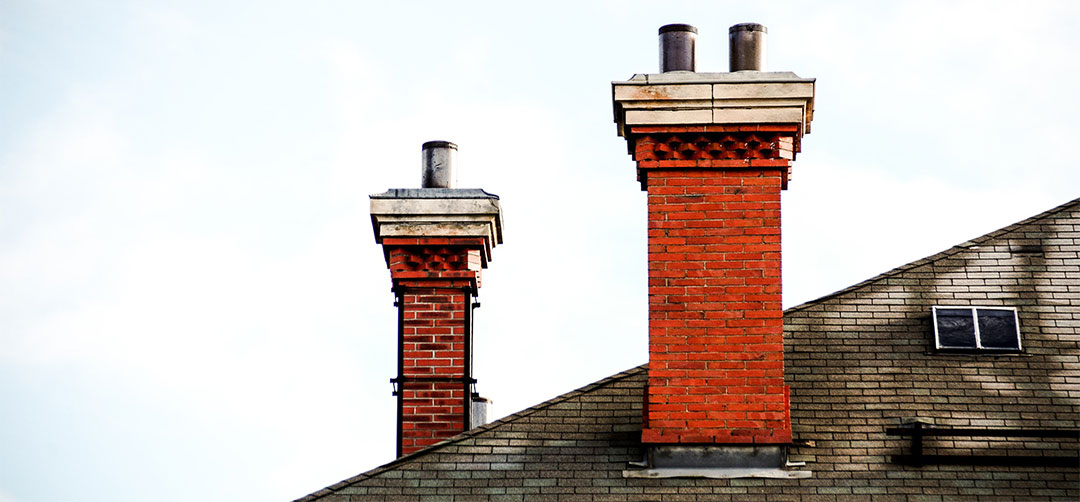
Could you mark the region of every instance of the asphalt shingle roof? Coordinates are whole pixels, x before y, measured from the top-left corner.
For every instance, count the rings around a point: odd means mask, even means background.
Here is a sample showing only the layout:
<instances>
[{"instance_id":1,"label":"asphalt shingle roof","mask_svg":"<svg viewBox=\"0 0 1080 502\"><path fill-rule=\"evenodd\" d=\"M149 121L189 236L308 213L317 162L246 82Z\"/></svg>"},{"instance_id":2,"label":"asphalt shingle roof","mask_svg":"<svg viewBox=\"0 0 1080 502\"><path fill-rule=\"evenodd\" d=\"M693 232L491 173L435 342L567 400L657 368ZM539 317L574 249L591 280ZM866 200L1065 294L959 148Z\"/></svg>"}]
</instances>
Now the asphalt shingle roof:
<instances>
[{"instance_id":1,"label":"asphalt shingle roof","mask_svg":"<svg viewBox=\"0 0 1080 502\"><path fill-rule=\"evenodd\" d=\"M746 499L838 501L868 499L906 501L1047 500L1080 498L1080 468L938 465L917 468L890 463L890 456L906 452L907 439L886 436L884 431L906 418L920 418L941 426L979 427L1078 428L1080 421L1080 205L1079 198L1022 221L785 311L785 379L791 390L793 428L799 445L791 449L791 460L807 462L810 479L647 479L623 478L628 462L642 460L640 437L646 366L639 366L588 385L313 493L300 501L421 500L742 500ZM935 354L930 346L930 306L939 304L1016 306L1026 349L1020 355ZM1076 455L1080 438L1057 441L1016 441L981 438L927 439L927 454L991 454Z\"/></svg>"}]
</instances>

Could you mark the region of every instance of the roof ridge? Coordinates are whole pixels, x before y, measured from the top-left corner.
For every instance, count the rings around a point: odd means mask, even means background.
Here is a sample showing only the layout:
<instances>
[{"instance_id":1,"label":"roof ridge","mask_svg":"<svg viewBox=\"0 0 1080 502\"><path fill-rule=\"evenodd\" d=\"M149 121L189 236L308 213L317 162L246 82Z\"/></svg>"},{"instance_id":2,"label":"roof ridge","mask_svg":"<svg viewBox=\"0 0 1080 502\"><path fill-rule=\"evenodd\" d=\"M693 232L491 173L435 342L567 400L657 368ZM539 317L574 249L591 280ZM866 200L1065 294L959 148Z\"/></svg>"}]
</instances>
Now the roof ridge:
<instances>
[{"instance_id":1,"label":"roof ridge","mask_svg":"<svg viewBox=\"0 0 1080 502\"><path fill-rule=\"evenodd\" d=\"M401 457L362 473L329 486L323 489L295 500L294 502L305 502L315 500L323 496L332 494L337 490L375 476L400 464L419 456L424 455L453 444L473 437L489 430L509 424L534 414L544 409L570 399L596 390L611 383L639 374L647 369L647 363L620 372L562 394L533 406L512 414L490 423L473 428L422 449Z\"/></svg>"},{"instance_id":2,"label":"roof ridge","mask_svg":"<svg viewBox=\"0 0 1080 502\"><path fill-rule=\"evenodd\" d=\"M785 314L807 308L841 295L864 287L878 281L901 273L916 267L951 256L966 250L978 244L1013 231L1022 226L1028 225L1062 211L1071 206L1080 204L1080 198L1076 198L1035 215L990 232L965 241L942 251L897 267L847 287L784 310Z\"/></svg>"}]
</instances>

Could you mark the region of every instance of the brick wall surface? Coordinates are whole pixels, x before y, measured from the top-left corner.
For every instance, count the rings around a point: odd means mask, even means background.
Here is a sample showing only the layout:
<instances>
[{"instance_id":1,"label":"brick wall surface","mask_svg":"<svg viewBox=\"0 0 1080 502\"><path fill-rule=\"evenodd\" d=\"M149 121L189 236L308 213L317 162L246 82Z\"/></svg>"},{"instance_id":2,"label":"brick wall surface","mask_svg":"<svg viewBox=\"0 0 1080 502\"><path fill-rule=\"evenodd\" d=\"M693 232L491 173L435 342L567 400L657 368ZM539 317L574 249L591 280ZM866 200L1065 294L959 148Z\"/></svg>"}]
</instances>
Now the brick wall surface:
<instances>
[{"instance_id":1,"label":"brick wall surface","mask_svg":"<svg viewBox=\"0 0 1080 502\"><path fill-rule=\"evenodd\" d=\"M466 290L423 288L409 288L403 296L403 345L402 349L403 375L407 378L427 378L436 377L462 379L466 377L466 335L465 317L466 301L472 301ZM398 389L402 394L402 453L407 454L455 435L466 429L464 412L468 402L468 386L463 382L433 381L420 381L401 382Z\"/></svg>"},{"instance_id":2,"label":"brick wall surface","mask_svg":"<svg viewBox=\"0 0 1080 502\"><path fill-rule=\"evenodd\" d=\"M628 462L641 460L642 400L647 379L645 366L629 370L304 497L304 501L401 501L654 500L699 501L756 500L785 501L1035 501L1080 499L1080 467L1043 467L936 465L913 467L890 462L890 456L905 453L908 441L885 435L885 429L910 416L930 420L939 426L1075 428L1080 424L1080 199L1031 219L785 312L786 380L791 389L791 417L795 438L804 445L792 449L792 460L805 460L810 479L623 478ZM1013 355L948 355L931 351L930 305L941 304L1015 306L1020 316L1024 353ZM1052 455L1077 454L1077 440L995 442L989 438L927 438L927 452Z\"/></svg>"},{"instance_id":3,"label":"brick wall surface","mask_svg":"<svg viewBox=\"0 0 1080 502\"><path fill-rule=\"evenodd\" d=\"M466 324L466 312L479 284L482 240L473 239L421 237L417 238L384 238L383 243L394 288L401 304L401 380L396 385L400 398L399 419L401 423L400 448L402 454L409 454L467 430L466 413L470 405L470 373L467 360L469 328Z\"/></svg>"},{"instance_id":4,"label":"brick wall surface","mask_svg":"<svg viewBox=\"0 0 1080 502\"><path fill-rule=\"evenodd\" d=\"M654 443L788 443L791 439L784 388L781 291L780 195L783 171L779 169L702 170L698 169L654 170L648 174L649 352L649 384L642 441Z\"/></svg>"}]
</instances>

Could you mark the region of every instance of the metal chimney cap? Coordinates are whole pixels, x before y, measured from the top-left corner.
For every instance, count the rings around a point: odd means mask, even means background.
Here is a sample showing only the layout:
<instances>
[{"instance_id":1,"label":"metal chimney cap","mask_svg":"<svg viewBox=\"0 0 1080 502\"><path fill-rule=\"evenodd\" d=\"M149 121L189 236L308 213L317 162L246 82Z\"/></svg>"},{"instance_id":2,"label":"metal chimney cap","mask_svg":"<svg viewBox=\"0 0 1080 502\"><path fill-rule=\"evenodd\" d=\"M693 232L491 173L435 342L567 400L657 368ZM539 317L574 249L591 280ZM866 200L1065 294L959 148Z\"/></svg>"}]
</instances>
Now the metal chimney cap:
<instances>
[{"instance_id":1,"label":"metal chimney cap","mask_svg":"<svg viewBox=\"0 0 1080 502\"><path fill-rule=\"evenodd\" d=\"M685 32L698 33L697 28L691 25L685 24L669 24L659 28L658 34L663 34L669 32L680 31Z\"/></svg>"},{"instance_id":2,"label":"metal chimney cap","mask_svg":"<svg viewBox=\"0 0 1080 502\"><path fill-rule=\"evenodd\" d=\"M767 27L761 24L755 23L741 23L731 26L729 29L729 34L735 33L739 31L760 31L766 33L768 32Z\"/></svg>"},{"instance_id":3,"label":"metal chimney cap","mask_svg":"<svg viewBox=\"0 0 1080 502\"><path fill-rule=\"evenodd\" d=\"M456 144L449 141L436 140L434 141L429 141L422 144L422 149L437 148L451 148L457 150L458 148Z\"/></svg>"}]
</instances>

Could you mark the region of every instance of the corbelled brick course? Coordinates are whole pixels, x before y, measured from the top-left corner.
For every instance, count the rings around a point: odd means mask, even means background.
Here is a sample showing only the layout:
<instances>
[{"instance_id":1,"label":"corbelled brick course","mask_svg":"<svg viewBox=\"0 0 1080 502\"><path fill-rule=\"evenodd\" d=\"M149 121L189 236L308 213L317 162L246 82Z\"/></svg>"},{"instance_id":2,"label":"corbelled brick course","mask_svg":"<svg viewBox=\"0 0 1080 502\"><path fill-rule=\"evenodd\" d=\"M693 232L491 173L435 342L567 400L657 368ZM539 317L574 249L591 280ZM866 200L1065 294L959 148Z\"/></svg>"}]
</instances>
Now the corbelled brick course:
<instances>
[{"instance_id":1,"label":"corbelled brick course","mask_svg":"<svg viewBox=\"0 0 1080 502\"><path fill-rule=\"evenodd\" d=\"M401 380L395 386L400 395L400 455L408 454L465 431L468 427L466 418L471 396L467 356L468 330L466 312L480 282L484 244L483 239L462 237L387 237L382 240L395 292L401 305Z\"/></svg>"}]
</instances>

